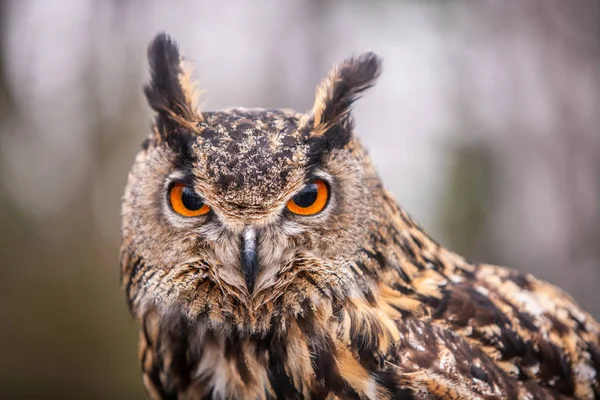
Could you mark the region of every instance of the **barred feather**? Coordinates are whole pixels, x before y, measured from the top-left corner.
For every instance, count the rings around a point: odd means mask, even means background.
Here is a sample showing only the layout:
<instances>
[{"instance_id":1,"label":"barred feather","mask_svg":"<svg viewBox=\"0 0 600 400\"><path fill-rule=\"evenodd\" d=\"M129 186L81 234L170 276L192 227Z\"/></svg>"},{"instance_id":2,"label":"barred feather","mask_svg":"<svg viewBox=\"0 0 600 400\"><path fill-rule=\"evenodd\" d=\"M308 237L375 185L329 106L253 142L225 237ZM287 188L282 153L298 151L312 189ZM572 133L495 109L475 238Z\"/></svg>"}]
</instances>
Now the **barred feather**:
<instances>
[{"instance_id":1,"label":"barred feather","mask_svg":"<svg viewBox=\"0 0 600 400\"><path fill-rule=\"evenodd\" d=\"M140 354L144 384L151 398L280 399L600 399L600 325L564 292L529 275L492 265L475 265L436 243L397 203L383 187L369 159L349 124L343 126L347 140L323 147L322 137L333 134L328 128L347 116L348 108L357 94L372 84L380 66L375 56L369 55L344 64L334 71L322 90L312 114L304 115L287 110L256 110L236 109L202 114L199 119L186 108L190 101L172 75L176 71L174 47L167 47L167 64L154 60L151 105L160 112L184 103L186 111L163 127L165 140L150 140L138 156L130 174L123 204L122 280L132 312L141 321ZM331 198L323 211L307 219L285 211L286 202L315 176L330 182ZM214 209L210 214L193 219L176 216L166 202L166 189L172 181L186 182ZM258 232L258 273L254 290L245 284L240 257L241 235L249 225Z\"/></svg>"}]
</instances>

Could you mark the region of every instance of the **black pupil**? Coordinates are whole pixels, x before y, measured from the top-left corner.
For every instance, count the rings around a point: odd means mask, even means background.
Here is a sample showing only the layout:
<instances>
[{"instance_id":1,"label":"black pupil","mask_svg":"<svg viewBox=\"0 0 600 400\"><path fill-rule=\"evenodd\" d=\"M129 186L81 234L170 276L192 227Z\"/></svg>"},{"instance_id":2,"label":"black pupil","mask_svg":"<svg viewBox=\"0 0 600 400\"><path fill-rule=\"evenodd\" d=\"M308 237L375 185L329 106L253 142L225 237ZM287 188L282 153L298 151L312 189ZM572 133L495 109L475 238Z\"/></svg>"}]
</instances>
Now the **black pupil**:
<instances>
[{"instance_id":1,"label":"black pupil","mask_svg":"<svg viewBox=\"0 0 600 400\"><path fill-rule=\"evenodd\" d=\"M300 207L305 208L311 206L316 201L318 192L318 187L315 183L311 183L304 188L303 191L294 196L293 199L294 203Z\"/></svg>"},{"instance_id":2,"label":"black pupil","mask_svg":"<svg viewBox=\"0 0 600 400\"><path fill-rule=\"evenodd\" d=\"M199 210L204 204L203 199L190 188L185 186L182 192L182 202L185 207L189 210L194 211Z\"/></svg>"}]
</instances>

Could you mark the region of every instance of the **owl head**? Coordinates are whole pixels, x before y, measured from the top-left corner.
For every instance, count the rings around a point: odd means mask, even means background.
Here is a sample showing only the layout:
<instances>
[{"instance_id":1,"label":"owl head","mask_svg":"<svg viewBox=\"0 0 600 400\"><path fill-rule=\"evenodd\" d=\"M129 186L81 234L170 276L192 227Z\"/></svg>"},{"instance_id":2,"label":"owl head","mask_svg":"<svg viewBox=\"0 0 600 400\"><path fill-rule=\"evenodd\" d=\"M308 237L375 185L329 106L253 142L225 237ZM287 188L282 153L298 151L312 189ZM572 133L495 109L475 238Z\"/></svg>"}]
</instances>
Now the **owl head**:
<instances>
[{"instance_id":1,"label":"owl head","mask_svg":"<svg viewBox=\"0 0 600 400\"><path fill-rule=\"evenodd\" d=\"M177 45L163 33L153 40L148 49L151 78L144 90L149 104L156 113L151 134L144 142L130 172L122 206L122 243L121 258L122 278L132 310L139 315L153 308L165 315L176 312L192 320L202 320L216 329L225 326L251 332L269 329L273 324L320 302L360 295L369 297L372 270L362 256L377 254L372 236L384 215L381 184L366 154L353 132L352 104L365 90L373 85L380 72L380 60L374 53L367 53L344 60L317 86L313 109L304 114L283 109L249 109L235 108L219 111L200 111L196 105L197 91L188 66L180 56Z\"/></svg>"}]
</instances>

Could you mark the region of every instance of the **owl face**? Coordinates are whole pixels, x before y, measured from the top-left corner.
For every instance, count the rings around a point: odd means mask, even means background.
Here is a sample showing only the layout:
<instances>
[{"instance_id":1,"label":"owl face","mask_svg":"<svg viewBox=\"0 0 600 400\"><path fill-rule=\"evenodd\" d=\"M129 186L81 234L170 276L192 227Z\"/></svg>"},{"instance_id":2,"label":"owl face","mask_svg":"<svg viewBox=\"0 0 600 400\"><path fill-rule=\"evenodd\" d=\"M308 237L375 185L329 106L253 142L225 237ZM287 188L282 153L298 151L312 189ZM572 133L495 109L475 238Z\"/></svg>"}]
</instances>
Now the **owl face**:
<instances>
[{"instance_id":1,"label":"owl face","mask_svg":"<svg viewBox=\"0 0 600 400\"><path fill-rule=\"evenodd\" d=\"M342 296L356 279L354 269L346 262L359 252L376 206L372 194L378 181L365 153L353 136L349 107L359 93L371 85L379 70L379 61L371 54L348 60L319 86L313 112L301 114L286 110L238 109L200 113L193 105L193 90L175 45L166 36L159 36L149 48L152 79L146 90L147 98L157 114L152 135L147 139L131 170L123 204L123 232L122 265L123 276L132 308L142 312L149 307L184 309L189 318L207 314L220 321L224 320L223 309L247 323L253 316L259 319L258 310L266 314L273 301L287 302L290 308L298 307L305 296Z\"/></svg>"}]
</instances>

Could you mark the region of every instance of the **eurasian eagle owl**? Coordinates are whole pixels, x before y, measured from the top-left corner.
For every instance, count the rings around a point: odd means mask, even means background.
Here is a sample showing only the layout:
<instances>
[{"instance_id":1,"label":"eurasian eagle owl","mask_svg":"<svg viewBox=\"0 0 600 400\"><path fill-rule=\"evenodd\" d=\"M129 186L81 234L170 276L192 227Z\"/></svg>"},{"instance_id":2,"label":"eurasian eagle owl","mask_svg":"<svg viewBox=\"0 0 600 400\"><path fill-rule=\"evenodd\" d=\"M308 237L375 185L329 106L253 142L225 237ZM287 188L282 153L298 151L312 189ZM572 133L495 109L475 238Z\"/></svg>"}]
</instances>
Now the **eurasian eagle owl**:
<instances>
[{"instance_id":1,"label":"eurasian eagle owl","mask_svg":"<svg viewBox=\"0 0 600 400\"><path fill-rule=\"evenodd\" d=\"M283 109L232 109L203 113L195 106L195 86L174 42L160 34L149 46L151 79L144 91L157 116L129 175L122 208L122 279L132 312L141 322L140 354L145 387L152 398L289 399L312 398L395 399L600 398L600 325L561 290L531 276L497 266L472 264L432 240L386 191L353 130L351 104L374 83L380 72L380 59L371 52L345 60L318 86L313 109L305 114Z\"/></svg>"}]
</instances>

